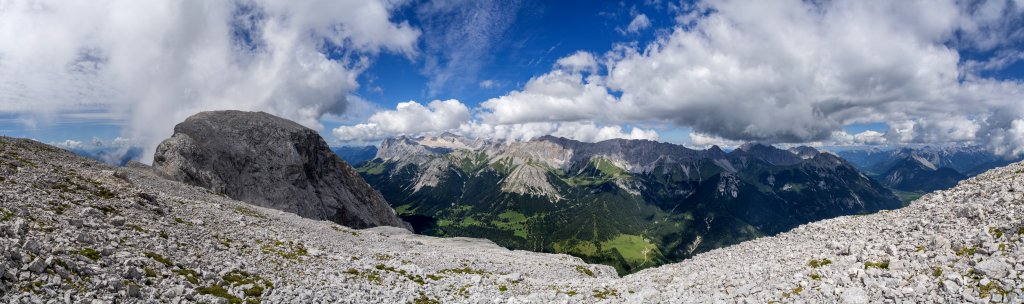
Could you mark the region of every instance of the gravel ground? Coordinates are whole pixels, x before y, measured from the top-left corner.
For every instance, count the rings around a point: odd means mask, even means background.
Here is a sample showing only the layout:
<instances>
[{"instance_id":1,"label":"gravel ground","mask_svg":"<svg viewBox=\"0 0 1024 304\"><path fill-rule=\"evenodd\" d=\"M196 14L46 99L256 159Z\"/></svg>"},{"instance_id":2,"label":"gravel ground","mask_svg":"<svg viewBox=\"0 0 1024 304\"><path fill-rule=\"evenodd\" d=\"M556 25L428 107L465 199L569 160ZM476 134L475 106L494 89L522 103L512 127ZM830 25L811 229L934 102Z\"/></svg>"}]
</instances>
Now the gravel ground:
<instances>
[{"instance_id":1,"label":"gravel ground","mask_svg":"<svg viewBox=\"0 0 1024 304\"><path fill-rule=\"evenodd\" d=\"M165 180L143 165L115 168L75 156L69 152L27 140L0 137L0 302L9 303L258 303L577 303L836 302L858 303L953 302L1022 302L1024 181L1024 164L1013 164L962 182L954 189L932 193L902 209L861 216L848 216L805 225L788 232L701 254L692 259L618 278L611 267L587 264L572 256L507 250L485 240L462 238L444 239L413 235L401 229L384 227L359 230L234 201L203 189Z\"/></svg>"}]
</instances>

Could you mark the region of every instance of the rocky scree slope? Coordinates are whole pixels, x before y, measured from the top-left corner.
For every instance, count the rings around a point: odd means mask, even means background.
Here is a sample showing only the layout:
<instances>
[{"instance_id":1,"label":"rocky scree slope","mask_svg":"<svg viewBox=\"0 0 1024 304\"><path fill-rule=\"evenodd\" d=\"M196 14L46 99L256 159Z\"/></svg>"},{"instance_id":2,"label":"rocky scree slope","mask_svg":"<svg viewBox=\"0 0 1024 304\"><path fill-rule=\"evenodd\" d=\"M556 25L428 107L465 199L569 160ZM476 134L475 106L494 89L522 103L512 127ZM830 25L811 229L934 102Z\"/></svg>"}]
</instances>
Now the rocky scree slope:
<instances>
[{"instance_id":1,"label":"rocky scree slope","mask_svg":"<svg viewBox=\"0 0 1024 304\"><path fill-rule=\"evenodd\" d=\"M381 195L367 184L352 167L335 155L317 132L291 121L261 112L225 111L199 112L174 127L174 135L158 145L154 158L154 168L172 179L207 188L230 197L257 205L294 213L307 218L333 221L353 228L364 228L384 225L409 228L408 224L399 219Z\"/></svg>"},{"instance_id":2,"label":"rocky scree slope","mask_svg":"<svg viewBox=\"0 0 1024 304\"><path fill-rule=\"evenodd\" d=\"M116 169L34 141L0 137L0 303L84 302L169 303L289 303L293 302L390 303L582 303L833 302L856 303L881 302L1021 302L1024 284L1024 164L1013 164L964 181L954 188L930 194L904 208L860 216L848 216L802 225L791 231L696 255L688 260L617 278L610 267L586 264L571 256L506 250L484 240L460 238L442 239L413 235L402 229L385 227L355 230L325 221L316 221L226 198L211 191L158 177L151 168L138 164Z\"/></svg>"},{"instance_id":3,"label":"rocky scree slope","mask_svg":"<svg viewBox=\"0 0 1024 304\"><path fill-rule=\"evenodd\" d=\"M28 140L0 137L0 303L111 303L309 303L313 302L344 303L472 303L508 300L543 303L593 301L590 285L616 278L613 268L586 264L576 257L507 250L485 240L460 238L444 239L415 235L404 229L384 226L357 231L331 222L307 219L281 211L250 205L207 190L162 178L150 167L136 163L119 169L74 155L70 152Z\"/></svg>"},{"instance_id":4,"label":"rocky scree slope","mask_svg":"<svg viewBox=\"0 0 1024 304\"><path fill-rule=\"evenodd\" d=\"M954 188L928 194L904 208L861 216L848 216L803 225L791 231L704 253L684 262L642 271L623 279L619 286L626 289L639 289L645 300L675 302L721 302L725 301L752 302L781 301L785 302L902 303L921 302L934 303L997 302L1022 303L1024 290L1024 164L1018 163L992 170L961 182Z\"/></svg>"}]
</instances>

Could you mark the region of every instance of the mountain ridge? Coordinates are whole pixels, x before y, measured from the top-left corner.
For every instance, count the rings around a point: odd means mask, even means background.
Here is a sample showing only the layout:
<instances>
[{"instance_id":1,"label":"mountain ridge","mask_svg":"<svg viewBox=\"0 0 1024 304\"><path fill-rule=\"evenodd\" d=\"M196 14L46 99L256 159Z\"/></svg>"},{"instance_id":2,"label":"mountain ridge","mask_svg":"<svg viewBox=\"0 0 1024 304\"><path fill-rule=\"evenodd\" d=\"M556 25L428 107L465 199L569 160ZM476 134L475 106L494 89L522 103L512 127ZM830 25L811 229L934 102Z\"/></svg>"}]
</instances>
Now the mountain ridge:
<instances>
[{"instance_id":1,"label":"mountain ridge","mask_svg":"<svg viewBox=\"0 0 1024 304\"><path fill-rule=\"evenodd\" d=\"M727 153L716 147L700 150L655 141L617 139L588 143L548 135L522 142L500 143L447 135L436 137L401 137L383 140L376 158L357 168L369 183L382 191L393 207L421 233L436 235L484 237L511 248L575 254L589 261L614 265L623 273L682 259L700 252L764 235L771 235L809 221L841 215L869 212L900 207L898 198L835 155L800 148L804 155L764 145L751 145Z\"/></svg>"}]
</instances>

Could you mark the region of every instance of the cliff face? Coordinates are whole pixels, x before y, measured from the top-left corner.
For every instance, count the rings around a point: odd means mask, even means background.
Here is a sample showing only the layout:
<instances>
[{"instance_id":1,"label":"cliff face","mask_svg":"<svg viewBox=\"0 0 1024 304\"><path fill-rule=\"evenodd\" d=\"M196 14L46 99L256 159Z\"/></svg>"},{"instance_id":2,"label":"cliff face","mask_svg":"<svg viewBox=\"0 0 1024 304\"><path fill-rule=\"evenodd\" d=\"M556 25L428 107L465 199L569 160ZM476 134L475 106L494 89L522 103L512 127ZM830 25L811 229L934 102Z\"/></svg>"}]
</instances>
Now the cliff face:
<instances>
[{"instance_id":1,"label":"cliff face","mask_svg":"<svg viewBox=\"0 0 1024 304\"><path fill-rule=\"evenodd\" d=\"M331 221L354 228L364 228L378 226L409 227L399 219L380 194L368 185L349 165L334 154L324 140L314 131L293 122L261 112L216 111L195 114L176 126L174 135L160 144L155 153L154 168L175 180L209 189L255 205L291 212L307 218Z\"/></svg>"}]
</instances>

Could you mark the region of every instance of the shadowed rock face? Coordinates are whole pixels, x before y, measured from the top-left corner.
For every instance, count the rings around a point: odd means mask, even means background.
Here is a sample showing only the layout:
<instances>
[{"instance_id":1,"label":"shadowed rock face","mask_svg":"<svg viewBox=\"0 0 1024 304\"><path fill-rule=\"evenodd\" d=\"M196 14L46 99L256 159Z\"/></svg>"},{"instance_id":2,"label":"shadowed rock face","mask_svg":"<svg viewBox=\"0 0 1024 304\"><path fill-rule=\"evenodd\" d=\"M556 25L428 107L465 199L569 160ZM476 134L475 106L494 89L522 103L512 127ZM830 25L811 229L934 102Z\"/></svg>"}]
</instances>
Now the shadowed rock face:
<instances>
[{"instance_id":1,"label":"shadowed rock face","mask_svg":"<svg viewBox=\"0 0 1024 304\"><path fill-rule=\"evenodd\" d=\"M212 190L238 200L265 207L291 212L307 218L331 221L354 228L389 226L409 228L408 224L399 219L380 194L368 185L352 167L335 155L317 132L291 121L261 112L214 111L195 114L176 126L172 137L164 141L157 147L153 166L172 179Z\"/></svg>"}]
</instances>

